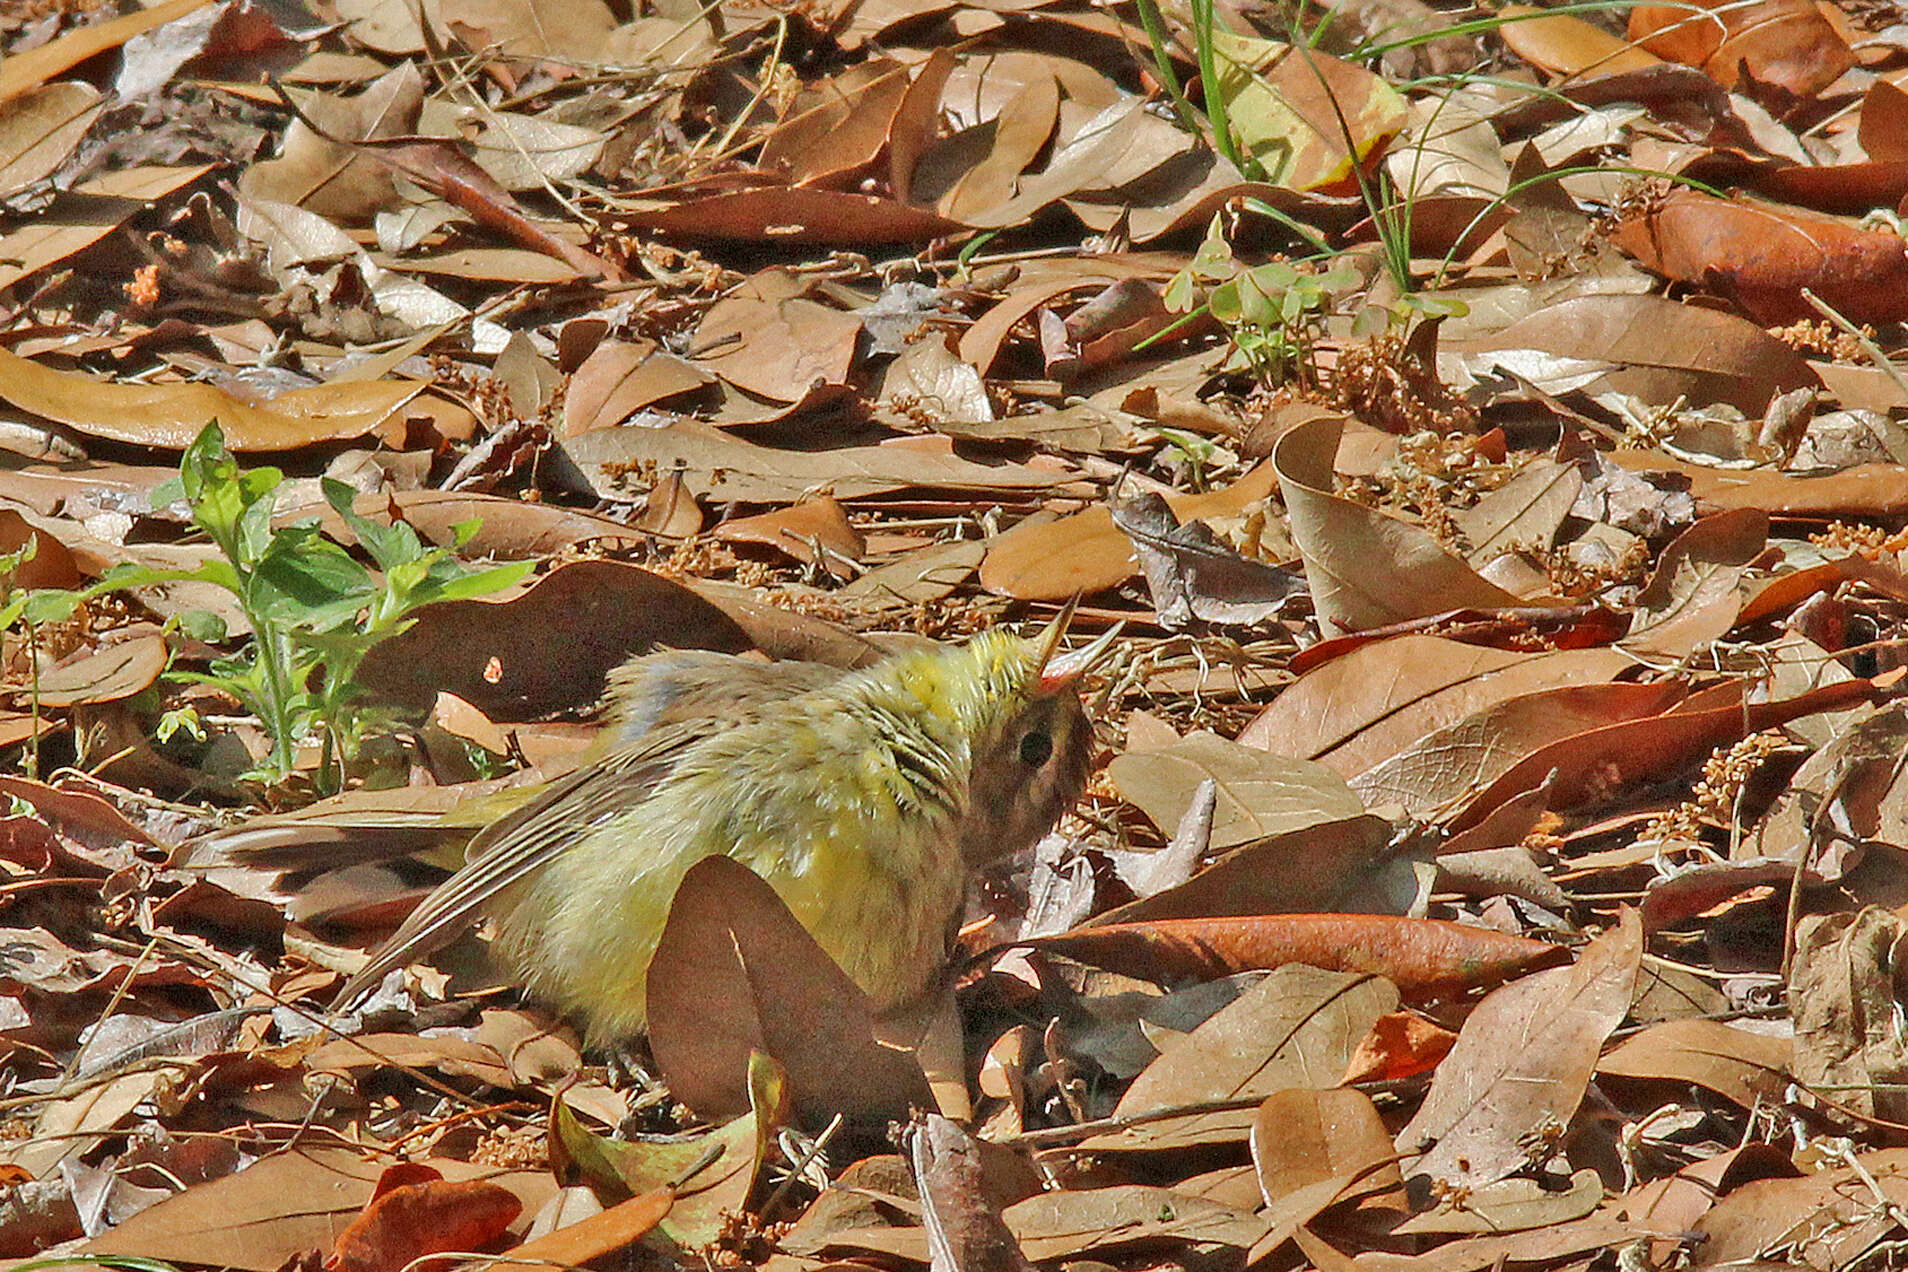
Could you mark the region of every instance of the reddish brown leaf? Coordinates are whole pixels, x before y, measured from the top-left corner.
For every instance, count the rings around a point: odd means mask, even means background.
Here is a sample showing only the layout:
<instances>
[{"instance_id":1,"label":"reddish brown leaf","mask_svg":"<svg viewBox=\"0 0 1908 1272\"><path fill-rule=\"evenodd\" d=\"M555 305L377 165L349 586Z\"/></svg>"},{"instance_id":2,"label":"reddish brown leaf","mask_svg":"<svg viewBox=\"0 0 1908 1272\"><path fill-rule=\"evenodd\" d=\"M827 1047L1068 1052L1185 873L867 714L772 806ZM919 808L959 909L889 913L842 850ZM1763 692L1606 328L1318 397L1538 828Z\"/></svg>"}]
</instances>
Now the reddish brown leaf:
<instances>
[{"instance_id":1,"label":"reddish brown leaf","mask_svg":"<svg viewBox=\"0 0 1908 1272\"><path fill-rule=\"evenodd\" d=\"M672 1189L662 1189L633 1197L585 1219L550 1232L513 1249L509 1255L486 1265L495 1272L545 1272L552 1266L582 1266L592 1260L627 1248L657 1228L667 1217L676 1197Z\"/></svg>"},{"instance_id":2,"label":"reddish brown leaf","mask_svg":"<svg viewBox=\"0 0 1908 1272\"><path fill-rule=\"evenodd\" d=\"M1375 973L1393 981L1407 998L1422 999L1452 995L1569 960L1568 950L1545 943L1454 922L1375 915L1310 914L1164 920L1086 928L1017 943L1130 974L1169 979L1209 979L1249 969L1268 969L1296 963L1338 971Z\"/></svg>"},{"instance_id":3,"label":"reddish brown leaf","mask_svg":"<svg viewBox=\"0 0 1908 1272\"><path fill-rule=\"evenodd\" d=\"M1881 322L1908 319L1908 252L1899 236L1883 231L1868 231L1833 217L1768 204L1720 199L1690 191L1678 191L1656 209L1624 222L1617 230L1616 243L1650 269L1678 281L1700 286L1741 303L1759 323L1774 324L1817 316L1801 295L1805 288L1854 322Z\"/></svg>"},{"instance_id":4,"label":"reddish brown leaf","mask_svg":"<svg viewBox=\"0 0 1908 1272\"><path fill-rule=\"evenodd\" d=\"M507 1189L482 1181L449 1182L440 1178L388 1184L383 1180L361 1216L340 1234L327 1265L335 1272L398 1272L422 1256L442 1252L482 1250L503 1234L521 1211L521 1200ZM447 1261L421 1263L424 1268L447 1267Z\"/></svg>"}]
</instances>

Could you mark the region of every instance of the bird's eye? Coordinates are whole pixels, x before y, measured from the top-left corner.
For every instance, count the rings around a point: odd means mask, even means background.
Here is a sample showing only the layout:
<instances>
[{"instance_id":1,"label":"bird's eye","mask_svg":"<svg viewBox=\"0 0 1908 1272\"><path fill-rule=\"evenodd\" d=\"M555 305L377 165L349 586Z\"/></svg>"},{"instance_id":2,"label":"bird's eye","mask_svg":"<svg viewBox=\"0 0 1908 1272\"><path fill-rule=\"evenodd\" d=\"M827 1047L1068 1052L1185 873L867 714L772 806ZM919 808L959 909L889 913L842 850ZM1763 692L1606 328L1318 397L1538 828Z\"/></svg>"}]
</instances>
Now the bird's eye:
<instances>
[{"instance_id":1,"label":"bird's eye","mask_svg":"<svg viewBox=\"0 0 1908 1272\"><path fill-rule=\"evenodd\" d=\"M1019 746L1019 756L1023 763L1030 767L1040 767L1051 757L1053 750L1053 742L1050 734L1044 731L1032 731L1023 737Z\"/></svg>"}]
</instances>

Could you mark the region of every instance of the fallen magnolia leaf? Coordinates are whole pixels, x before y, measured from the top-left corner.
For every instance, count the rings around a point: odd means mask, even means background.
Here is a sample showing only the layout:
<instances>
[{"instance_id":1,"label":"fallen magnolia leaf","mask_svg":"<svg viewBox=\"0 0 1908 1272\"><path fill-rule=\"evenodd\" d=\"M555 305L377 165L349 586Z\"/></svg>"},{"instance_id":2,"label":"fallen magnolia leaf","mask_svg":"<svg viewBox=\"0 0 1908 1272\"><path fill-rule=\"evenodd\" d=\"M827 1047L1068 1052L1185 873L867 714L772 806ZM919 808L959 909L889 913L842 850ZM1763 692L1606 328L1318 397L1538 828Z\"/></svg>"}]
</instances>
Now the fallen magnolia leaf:
<instances>
[{"instance_id":1,"label":"fallen magnolia leaf","mask_svg":"<svg viewBox=\"0 0 1908 1272\"><path fill-rule=\"evenodd\" d=\"M1405 1200L1391 1138L1371 1097L1357 1090L1337 1088L1318 1090L1291 1089L1268 1095L1255 1113L1250 1139L1254 1168L1265 1204L1275 1207L1297 1190L1329 1181L1337 1182L1333 1197L1352 1181L1366 1182L1370 1194L1364 1203L1404 1208Z\"/></svg>"},{"instance_id":2,"label":"fallen magnolia leaf","mask_svg":"<svg viewBox=\"0 0 1908 1272\"><path fill-rule=\"evenodd\" d=\"M1223 97L1234 133L1271 183L1294 190L1344 194L1355 191L1355 170L1403 130L1410 116L1402 96L1382 78L1355 64L1331 56L1306 43L1294 44L1237 35L1221 27L1210 36L1217 76L1207 91Z\"/></svg>"},{"instance_id":3,"label":"fallen magnolia leaf","mask_svg":"<svg viewBox=\"0 0 1908 1272\"><path fill-rule=\"evenodd\" d=\"M1276 617L1293 597L1305 593L1305 578L1246 557L1224 544L1200 521L1178 522L1166 500L1148 491L1139 491L1115 501L1110 511L1114 523L1132 542L1162 625L1171 631L1183 630L1195 620L1223 624L1259 625Z\"/></svg>"},{"instance_id":4,"label":"fallen magnolia leaf","mask_svg":"<svg viewBox=\"0 0 1908 1272\"><path fill-rule=\"evenodd\" d=\"M1908 1198L1908 1148L1890 1148L1852 1155L1847 1165L1825 1168L1797 1177L1751 1179L1722 1198L1688 1228L1715 1266L1745 1266L1779 1244L1788 1246L1804 1267L1847 1268L1863 1253L1900 1230L1894 1211ZM1876 1193L1889 1199L1886 1207L1877 1207Z\"/></svg>"},{"instance_id":5,"label":"fallen magnolia leaf","mask_svg":"<svg viewBox=\"0 0 1908 1272\"><path fill-rule=\"evenodd\" d=\"M1662 779L1685 768L1718 747L1729 746L1745 735L1817 714L1830 713L1896 697L1899 670L1870 680L1852 679L1829 683L1774 702L1744 702L1745 683L1729 682L1708 688L1660 711L1587 728L1535 748L1514 759L1509 751L1489 758L1486 766L1496 768L1509 761L1496 778L1460 788L1459 782L1445 787L1450 801L1441 815L1453 830L1468 829L1510 799L1547 781L1553 783L1553 809L1567 809L1610 796L1627 785ZM1352 787L1368 800L1403 797L1418 807L1429 789L1420 780L1430 776L1433 740L1429 739L1398 766L1381 765L1352 780ZM1406 767L1417 769L1418 779L1399 788L1389 778ZM1525 700L1524 707L1531 715L1541 714L1541 705ZM1581 686L1585 690L1621 691L1619 686ZM1443 778L1457 776L1453 768Z\"/></svg>"},{"instance_id":6,"label":"fallen magnolia leaf","mask_svg":"<svg viewBox=\"0 0 1908 1272\"><path fill-rule=\"evenodd\" d=\"M1631 1003L1643 951L1643 926L1634 910L1624 909L1617 926L1592 943L1573 966L1538 973L1494 991L1472 1011L1418 1111L1396 1137L1398 1150L1415 1156L1405 1168L1407 1177L1467 1186L1487 1184L1546 1161L1552 1154L1533 1141L1552 1127L1561 1136L1584 1096L1604 1040L1622 1021Z\"/></svg>"},{"instance_id":7,"label":"fallen magnolia leaf","mask_svg":"<svg viewBox=\"0 0 1908 1272\"><path fill-rule=\"evenodd\" d=\"M1286 432L1276 444L1271 458L1290 517L1292 538L1301 553L1321 631L1331 634L1381 626L1466 607L1492 608L1524 606L1528 602L1484 579L1420 528L1333 494L1332 462L1339 443L1343 420L1329 415L1305 421Z\"/></svg>"},{"instance_id":8,"label":"fallen magnolia leaf","mask_svg":"<svg viewBox=\"0 0 1908 1272\"><path fill-rule=\"evenodd\" d=\"M1558 946L1454 922L1380 915L1296 914L1161 920L1082 928L1058 935L1033 938L998 948L1032 948L1149 979L1211 979L1243 971L1303 964L1330 970L1375 974L1391 980L1406 997L1416 1000L1450 996L1569 960L1568 951Z\"/></svg>"},{"instance_id":9,"label":"fallen magnolia leaf","mask_svg":"<svg viewBox=\"0 0 1908 1272\"><path fill-rule=\"evenodd\" d=\"M314 444L362 437L392 419L428 385L422 381L343 382L290 390L262 406L242 401L208 383L137 384L117 383L53 369L0 349L0 397L19 408L93 436L129 445L184 450L214 418L220 422L227 446L234 451L287 451Z\"/></svg>"},{"instance_id":10,"label":"fallen magnolia leaf","mask_svg":"<svg viewBox=\"0 0 1908 1272\"><path fill-rule=\"evenodd\" d=\"M10 100L0 97L0 197L11 197L58 170L86 133L102 108L101 94L95 88L79 82L64 82L44 86Z\"/></svg>"},{"instance_id":11,"label":"fallen magnolia leaf","mask_svg":"<svg viewBox=\"0 0 1908 1272\"><path fill-rule=\"evenodd\" d=\"M1367 814L1316 823L1249 841L1226 852L1183 882L1099 914L1096 922L1107 924L1173 919L1284 913L1361 913L1422 915L1438 870L1433 864L1434 842L1422 836L1402 845L1394 843L1394 827L1383 818Z\"/></svg>"},{"instance_id":12,"label":"fallen magnolia leaf","mask_svg":"<svg viewBox=\"0 0 1908 1272\"><path fill-rule=\"evenodd\" d=\"M436 1253L482 1250L504 1234L522 1211L522 1202L513 1192L483 1180L447 1181L434 1169L419 1163L402 1163L387 1170L362 1214L338 1236L326 1265L334 1272L398 1272L412 1265L435 1269L444 1265L423 1258Z\"/></svg>"},{"instance_id":13,"label":"fallen magnolia leaf","mask_svg":"<svg viewBox=\"0 0 1908 1272\"><path fill-rule=\"evenodd\" d=\"M999 537L990 546L980 570L981 584L991 592L1024 600L1057 601L1098 592L1119 584L1137 572L1132 543L1115 524L1109 508L1097 506L1055 521L1022 523ZM1165 503L1182 522L1237 514L1270 494L1277 481L1271 465L1263 462L1226 488L1197 494L1166 496Z\"/></svg>"},{"instance_id":14,"label":"fallen magnolia leaf","mask_svg":"<svg viewBox=\"0 0 1908 1272\"><path fill-rule=\"evenodd\" d=\"M154 684L166 668L170 654L165 636L149 634L107 645L41 671L31 684L0 686L36 701L40 707L59 708L126 699Z\"/></svg>"},{"instance_id":15,"label":"fallen magnolia leaf","mask_svg":"<svg viewBox=\"0 0 1908 1272\"><path fill-rule=\"evenodd\" d=\"M927 1082L912 1054L886 1047L875 1041L873 1012L866 995L834 962L763 879L732 858L713 855L690 866L676 892L647 976L649 1046L673 1096L705 1117L736 1116L750 1109L748 1075L751 1052L762 1052L785 1066L795 1105L806 1121L821 1127L833 1114L878 1122L908 1117L910 1110L935 1107Z\"/></svg>"},{"instance_id":16,"label":"fallen magnolia leaf","mask_svg":"<svg viewBox=\"0 0 1908 1272\"><path fill-rule=\"evenodd\" d=\"M1431 1071L1448 1053L1457 1038L1455 1033L1411 1012L1392 1012L1376 1021L1349 1061L1341 1083L1348 1086L1364 1082L1394 1081Z\"/></svg>"},{"instance_id":17,"label":"fallen magnolia leaf","mask_svg":"<svg viewBox=\"0 0 1908 1272\"><path fill-rule=\"evenodd\" d=\"M1611 367L1582 385L1586 393L1624 392L1653 405L1667 406L1681 399L1702 403L1728 402L1750 415L1760 416L1774 397L1798 388L1819 386L1819 378L1795 350L1746 319L1728 313L1681 304L1653 295L1604 294L1574 297L1540 309L1469 348L1489 352L1533 350L1558 358L1610 363ZM1743 227L1744 239L1732 247L1716 245L1726 258L1715 262L1731 273L1767 250L1767 227ZM1699 280L1708 262L1688 264ZM1664 224L1673 228L1686 223L1672 215ZM1656 217L1627 224L1657 226ZM1815 255L1815 248L1797 247L1805 258ZM1685 196L1675 195L1664 206L1665 212ZM1894 239L1894 254L1903 255L1900 239ZM1665 261L1662 271L1683 277ZM1618 450L1612 457L1622 463L1626 452ZM1701 233L1693 235L1692 247L1701 243Z\"/></svg>"}]
</instances>

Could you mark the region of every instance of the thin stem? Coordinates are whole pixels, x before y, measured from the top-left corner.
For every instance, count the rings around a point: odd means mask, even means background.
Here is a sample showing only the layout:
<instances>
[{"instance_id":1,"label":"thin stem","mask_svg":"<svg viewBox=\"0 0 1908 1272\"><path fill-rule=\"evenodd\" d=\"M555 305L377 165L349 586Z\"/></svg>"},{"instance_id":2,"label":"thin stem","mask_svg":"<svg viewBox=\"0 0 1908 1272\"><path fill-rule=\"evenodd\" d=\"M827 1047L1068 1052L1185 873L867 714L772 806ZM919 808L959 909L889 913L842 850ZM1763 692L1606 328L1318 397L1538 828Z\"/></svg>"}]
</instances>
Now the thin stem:
<instances>
[{"instance_id":1,"label":"thin stem","mask_svg":"<svg viewBox=\"0 0 1908 1272\"><path fill-rule=\"evenodd\" d=\"M1170 97L1182 126L1196 138L1205 136L1202 116L1192 104L1172 64L1170 53L1170 41L1156 0L1134 0L1151 49L1155 68L1162 86Z\"/></svg>"}]
</instances>

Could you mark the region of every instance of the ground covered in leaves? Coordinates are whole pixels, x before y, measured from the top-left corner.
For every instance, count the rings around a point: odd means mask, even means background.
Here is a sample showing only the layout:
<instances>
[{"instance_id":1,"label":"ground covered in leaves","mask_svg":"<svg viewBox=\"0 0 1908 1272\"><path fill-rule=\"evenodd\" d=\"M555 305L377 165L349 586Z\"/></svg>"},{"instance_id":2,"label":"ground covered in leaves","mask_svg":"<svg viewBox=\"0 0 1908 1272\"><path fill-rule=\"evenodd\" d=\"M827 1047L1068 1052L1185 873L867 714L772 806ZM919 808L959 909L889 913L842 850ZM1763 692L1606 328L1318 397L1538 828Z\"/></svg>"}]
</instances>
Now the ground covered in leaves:
<instances>
[{"instance_id":1,"label":"ground covered in leaves","mask_svg":"<svg viewBox=\"0 0 1908 1272\"><path fill-rule=\"evenodd\" d=\"M0 1256L379 1272L503 1258L502 1266L1024 1269L1884 1268L1908 1265L1908 1072L1899 953L1908 934L1908 716L1900 702L1908 510L1908 251L1908 30L1895 6L1858 0L1431 9L1414 0L1269 5L1065 0L426 0L32 0L0 6L0 792ZM1046 618L1077 595L1076 637L1126 626L1089 686L1100 751L1087 797L1034 852L977 876L946 1009L898 1052L827 959L759 956L786 913L722 876L677 897L674 1012L636 1055L604 1057L486 973L475 942L394 977L349 1019L323 1007L445 864L354 858L352 821L483 820L481 796L576 763L608 670L633 652L679 646L862 666L900 642ZM236 824L335 854L301 870L242 869L200 848Z\"/></svg>"}]
</instances>

